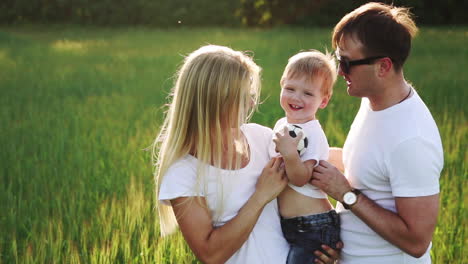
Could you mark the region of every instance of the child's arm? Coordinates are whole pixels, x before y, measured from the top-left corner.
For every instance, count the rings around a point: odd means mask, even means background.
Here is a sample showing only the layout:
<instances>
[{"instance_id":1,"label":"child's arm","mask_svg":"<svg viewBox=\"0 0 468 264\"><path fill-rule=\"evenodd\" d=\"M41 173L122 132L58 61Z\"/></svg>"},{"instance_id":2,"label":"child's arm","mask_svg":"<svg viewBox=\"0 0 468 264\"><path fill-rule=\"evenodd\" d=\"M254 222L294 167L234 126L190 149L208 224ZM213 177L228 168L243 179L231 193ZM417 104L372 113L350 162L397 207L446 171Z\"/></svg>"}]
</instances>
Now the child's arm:
<instances>
[{"instance_id":1,"label":"child's arm","mask_svg":"<svg viewBox=\"0 0 468 264\"><path fill-rule=\"evenodd\" d=\"M282 136L281 133L276 133L276 138L272 140L276 143L276 148L283 158L286 172L289 182L296 186L300 187L306 184L311 178L313 169L316 163L316 160L310 160L303 162L300 157L297 151L297 142L301 139L302 135L300 135L296 138L292 138L289 134L287 128L285 127Z\"/></svg>"}]
</instances>

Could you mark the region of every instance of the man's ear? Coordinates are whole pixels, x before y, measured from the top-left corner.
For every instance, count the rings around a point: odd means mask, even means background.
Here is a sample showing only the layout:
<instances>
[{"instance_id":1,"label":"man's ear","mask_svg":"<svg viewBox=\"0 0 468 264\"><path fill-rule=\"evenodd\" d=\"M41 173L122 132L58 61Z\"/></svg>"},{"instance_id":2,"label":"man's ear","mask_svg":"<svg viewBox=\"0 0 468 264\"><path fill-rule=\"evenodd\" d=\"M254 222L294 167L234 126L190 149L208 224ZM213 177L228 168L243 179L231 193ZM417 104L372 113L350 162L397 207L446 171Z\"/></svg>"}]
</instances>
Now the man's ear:
<instances>
[{"instance_id":1,"label":"man's ear","mask_svg":"<svg viewBox=\"0 0 468 264\"><path fill-rule=\"evenodd\" d=\"M329 95L323 97L322 100L321 105L320 103L319 108L323 109L324 108L327 106L329 101L331 97L330 93Z\"/></svg>"},{"instance_id":2,"label":"man's ear","mask_svg":"<svg viewBox=\"0 0 468 264\"><path fill-rule=\"evenodd\" d=\"M393 64L392 60L388 57L386 57L381 59L380 59L378 63L377 64L378 68L378 72L377 73L378 77L385 77L393 68Z\"/></svg>"}]
</instances>

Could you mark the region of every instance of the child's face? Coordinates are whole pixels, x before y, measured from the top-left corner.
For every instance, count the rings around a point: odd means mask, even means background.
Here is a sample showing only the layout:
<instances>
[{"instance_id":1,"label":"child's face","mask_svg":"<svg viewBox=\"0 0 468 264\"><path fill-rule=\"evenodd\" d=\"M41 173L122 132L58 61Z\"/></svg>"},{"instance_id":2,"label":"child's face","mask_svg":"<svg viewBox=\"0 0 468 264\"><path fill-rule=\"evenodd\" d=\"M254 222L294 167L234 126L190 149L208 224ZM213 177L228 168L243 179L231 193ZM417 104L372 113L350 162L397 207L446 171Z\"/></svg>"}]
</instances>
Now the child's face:
<instances>
[{"instance_id":1,"label":"child's face","mask_svg":"<svg viewBox=\"0 0 468 264\"><path fill-rule=\"evenodd\" d=\"M328 104L329 97L323 95L322 88L323 78L317 77L310 81L303 77L299 78L283 79L280 101L281 106L285 112L288 123L304 123L315 119L316 112L319 108L323 108Z\"/></svg>"}]
</instances>

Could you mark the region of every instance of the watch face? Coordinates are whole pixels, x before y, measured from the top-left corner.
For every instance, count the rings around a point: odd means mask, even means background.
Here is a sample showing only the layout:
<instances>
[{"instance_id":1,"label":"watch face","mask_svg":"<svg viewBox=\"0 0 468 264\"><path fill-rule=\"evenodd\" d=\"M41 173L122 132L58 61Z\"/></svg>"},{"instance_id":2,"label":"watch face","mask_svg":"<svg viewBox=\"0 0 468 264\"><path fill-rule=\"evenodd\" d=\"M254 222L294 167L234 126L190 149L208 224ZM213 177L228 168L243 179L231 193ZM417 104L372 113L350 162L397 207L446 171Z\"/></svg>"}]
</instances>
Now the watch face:
<instances>
[{"instance_id":1,"label":"watch face","mask_svg":"<svg viewBox=\"0 0 468 264\"><path fill-rule=\"evenodd\" d=\"M351 205L355 203L357 199L356 195L352 192L348 192L344 195L343 199L345 204Z\"/></svg>"}]
</instances>

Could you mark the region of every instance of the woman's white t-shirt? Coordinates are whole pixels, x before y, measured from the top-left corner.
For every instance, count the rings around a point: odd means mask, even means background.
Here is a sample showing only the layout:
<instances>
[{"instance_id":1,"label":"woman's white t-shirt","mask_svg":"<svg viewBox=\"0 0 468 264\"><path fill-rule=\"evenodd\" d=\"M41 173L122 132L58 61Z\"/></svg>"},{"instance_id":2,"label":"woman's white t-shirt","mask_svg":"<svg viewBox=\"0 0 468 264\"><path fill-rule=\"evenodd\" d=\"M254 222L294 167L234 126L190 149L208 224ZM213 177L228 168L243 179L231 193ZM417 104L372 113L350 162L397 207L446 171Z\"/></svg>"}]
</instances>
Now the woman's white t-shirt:
<instances>
[{"instance_id":1,"label":"woman's white t-shirt","mask_svg":"<svg viewBox=\"0 0 468 264\"><path fill-rule=\"evenodd\" d=\"M205 198L211 212L214 226L219 226L223 225L237 215L240 210L255 191L256 182L266 164L269 160L268 149L272 134L272 130L266 127L255 124L246 124L240 128L247 139L250 151L250 161L244 168L237 170L226 170L215 168L211 166L206 166L207 171L204 185L197 187L196 182L198 161L195 157L188 155L174 163L162 179L158 200L170 205L169 200L181 197L201 196ZM243 245L226 263L279 263L284 264L289 250L289 246L282 234L278 208L276 198L265 206L259 218L248 239ZM222 214L216 215L216 209L219 203L222 203Z\"/></svg>"}]
</instances>

